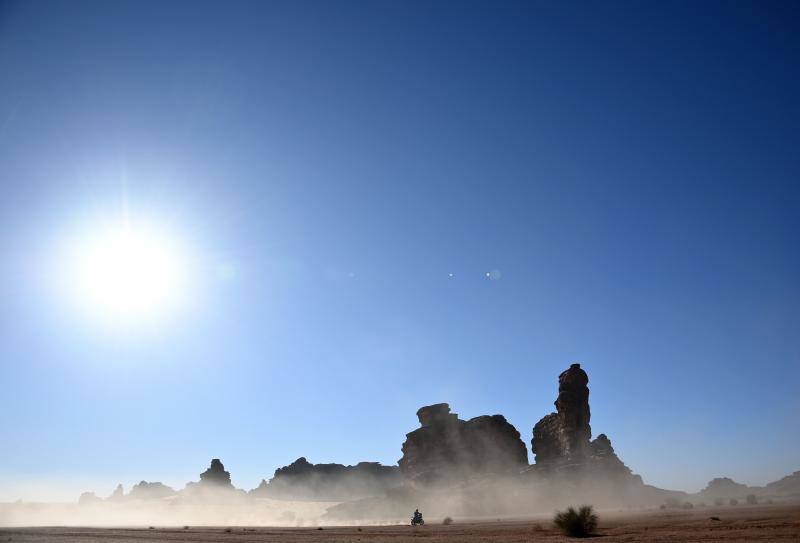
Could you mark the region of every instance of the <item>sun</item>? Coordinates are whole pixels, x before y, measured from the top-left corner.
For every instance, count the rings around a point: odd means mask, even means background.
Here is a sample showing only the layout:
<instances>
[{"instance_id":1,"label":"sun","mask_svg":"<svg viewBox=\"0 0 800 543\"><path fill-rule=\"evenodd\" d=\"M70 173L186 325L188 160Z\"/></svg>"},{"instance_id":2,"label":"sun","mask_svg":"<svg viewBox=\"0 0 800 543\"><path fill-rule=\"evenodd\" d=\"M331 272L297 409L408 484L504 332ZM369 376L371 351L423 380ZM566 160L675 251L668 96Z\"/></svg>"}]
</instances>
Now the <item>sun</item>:
<instances>
[{"instance_id":1,"label":"sun","mask_svg":"<svg viewBox=\"0 0 800 543\"><path fill-rule=\"evenodd\" d=\"M174 306L180 297L185 281L184 263L176 244L165 235L152 228L125 223L118 226L106 226L94 229L75 244L70 260L74 290L80 304L97 316L116 319L140 319L162 315Z\"/></svg>"}]
</instances>

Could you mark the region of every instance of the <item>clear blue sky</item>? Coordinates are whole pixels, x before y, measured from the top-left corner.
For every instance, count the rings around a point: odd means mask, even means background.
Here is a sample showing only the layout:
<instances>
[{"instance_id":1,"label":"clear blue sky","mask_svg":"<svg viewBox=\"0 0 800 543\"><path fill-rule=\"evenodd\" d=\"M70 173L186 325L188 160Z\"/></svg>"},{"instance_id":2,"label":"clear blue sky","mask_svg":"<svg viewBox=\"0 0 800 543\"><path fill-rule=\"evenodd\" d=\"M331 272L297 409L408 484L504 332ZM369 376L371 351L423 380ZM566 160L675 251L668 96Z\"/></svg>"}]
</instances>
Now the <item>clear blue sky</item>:
<instances>
[{"instance_id":1,"label":"clear blue sky","mask_svg":"<svg viewBox=\"0 0 800 543\"><path fill-rule=\"evenodd\" d=\"M313 462L396 461L421 405L446 401L463 417L503 413L530 444L532 426L553 408L559 372L577 360L589 371L594 434L608 433L621 458L650 484L695 491L716 475L760 485L800 468L800 78L800 12L793 2L581 2L435 2L33 2L0 2L0 365L0 499L75 497L80 489L109 493L118 481L159 480L180 487L220 456L239 487L249 488L301 455ZM53 247L87 217L120 215L124 204L130 216L164 224L190 255L192 300L151 326L105 327L72 312L58 291L64 278Z\"/></svg>"}]
</instances>

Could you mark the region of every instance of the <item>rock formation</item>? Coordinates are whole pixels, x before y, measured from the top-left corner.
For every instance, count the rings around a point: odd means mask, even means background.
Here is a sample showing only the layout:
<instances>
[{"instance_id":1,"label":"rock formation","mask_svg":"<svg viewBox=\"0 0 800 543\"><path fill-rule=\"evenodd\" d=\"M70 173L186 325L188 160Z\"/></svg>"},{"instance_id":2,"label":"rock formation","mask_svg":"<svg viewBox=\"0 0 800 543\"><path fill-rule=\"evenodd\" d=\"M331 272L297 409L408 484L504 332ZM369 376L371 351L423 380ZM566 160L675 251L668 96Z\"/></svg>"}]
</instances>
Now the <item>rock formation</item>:
<instances>
[{"instance_id":1,"label":"rock formation","mask_svg":"<svg viewBox=\"0 0 800 543\"><path fill-rule=\"evenodd\" d=\"M347 466L340 464L312 464L302 457L289 465L276 470L273 477L269 482L263 481L257 488L250 492L252 496L291 499L306 499L340 501L357 499L380 495L401 483L399 468L395 466L384 466L376 462L361 462L354 466Z\"/></svg>"},{"instance_id":2,"label":"rock formation","mask_svg":"<svg viewBox=\"0 0 800 543\"><path fill-rule=\"evenodd\" d=\"M751 489L747 485L735 482L732 478L721 477L713 479L707 484L706 488L701 491L701 494L708 498L737 498L742 497L749 493Z\"/></svg>"},{"instance_id":3,"label":"rock formation","mask_svg":"<svg viewBox=\"0 0 800 543\"><path fill-rule=\"evenodd\" d=\"M140 483L133 486L127 497L130 499L140 499L144 500L159 499L174 496L178 493L174 489L160 482L151 482L141 481Z\"/></svg>"},{"instance_id":4,"label":"rock formation","mask_svg":"<svg viewBox=\"0 0 800 543\"><path fill-rule=\"evenodd\" d=\"M532 450L537 464L545 464L565 461L573 458L578 459L586 456L589 451L589 444L591 437L588 379L586 372L580 368L580 364L573 364L559 375L559 396L554 403L557 411L546 416L537 423L533 430Z\"/></svg>"},{"instance_id":5,"label":"rock formation","mask_svg":"<svg viewBox=\"0 0 800 543\"><path fill-rule=\"evenodd\" d=\"M84 506L97 504L103 502L103 499L99 497L93 492L84 492L79 496L78 503L79 505Z\"/></svg>"},{"instance_id":6,"label":"rock formation","mask_svg":"<svg viewBox=\"0 0 800 543\"><path fill-rule=\"evenodd\" d=\"M779 480L769 483L761 490L761 494L768 497L792 498L796 499L800 498L800 471L795 471L795 472Z\"/></svg>"},{"instance_id":7,"label":"rock formation","mask_svg":"<svg viewBox=\"0 0 800 543\"><path fill-rule=\"evenodd\" d=\"M124 492L124 488L122 484L118 484L113 492L107 499L110 501L122 501L125 497Z\"/></svg>"},{"instance_id":8,"label":"rock formation","mask_svg":"<svg viewBox=\"0 0 800 543\"><path fill-rule=\"evenodd\" d=\"M555 402L556 412L543 417L533 428L532 450L535 456L535 471L540 474L546 474L552 472L596 478L600 476L624 482L630 480L641 485L641 478L633 474L616 455L609 439L605 434L601 434L592 442L591 437L588 376L577 362L559 375L559 394Z\"/></svg>"},{"instance_id":9,"label":"rock formation","mask_svg":"<svg viewBox=\"0 0 800 543\"><path fill-rule=\"evenodd\" d=\"M224 470L224 466L220 460L215 458L211 462L210 466L207 470L200 474L200 480L199 485L209 488L234 488L231 482L230 472Z\"/></svg>"},{"instance_id":10,"label":"rock formation","mask_svg":"<svg viewBox=\"0 0 800 543\"><path fill-rule=\"evenodd\" d=\"M418 483L426 484L462 480L481 475L517 473L528 465L527 451L518 431L501 415L483 416L464 421L458 418L457 414L451 412L448 404L442 403L420 408L417 413L421 428L408 433L402 447L403 456L399 461L400 471L406 479Z\"/></svg>"},{"instance_id":11,"label":"rock formation","mask_svg":"<svg viewBox=\"0 0 800 543\"><path fill-rule=\"evenodd\" d=\"M193 503L197 502L216 503L240 501L246 498L246 493L242 490L235 488L231 482L230 474L219 459L212 459L210 466L207 470L200 474L200 482L188 482L186 486L179 494L180 503Z\"/></svg>"}]
</instances>

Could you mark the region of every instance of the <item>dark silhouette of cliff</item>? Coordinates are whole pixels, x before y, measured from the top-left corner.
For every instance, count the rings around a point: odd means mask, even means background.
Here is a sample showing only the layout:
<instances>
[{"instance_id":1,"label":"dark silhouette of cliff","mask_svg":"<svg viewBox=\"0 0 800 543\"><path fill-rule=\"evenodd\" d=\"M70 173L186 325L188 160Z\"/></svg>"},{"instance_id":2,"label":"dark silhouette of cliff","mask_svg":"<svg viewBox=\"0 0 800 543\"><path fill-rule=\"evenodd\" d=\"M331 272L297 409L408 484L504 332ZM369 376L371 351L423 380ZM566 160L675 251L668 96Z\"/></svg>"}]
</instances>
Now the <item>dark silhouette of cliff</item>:
<instances>
[{"instance_id":1,"label":"dark silhouette of cliff","mask_svg":"<svg viewBox=\"0 0 800 543\"><path fill-rule=\"evenodd\" d=\"M263 480L259 486L250 492L250 496L259 497L293 499L343 501L382 495L389 489L401 485L401 476L398 466L384 466L376 462L361 462L354 466L347 466L340 464L312 464L302 457L289 465L276 470L269 482Z\"/></svg>"},{"instance_id":2,"label":"dark silhouette of cliff","mask_svg":"<svg viewBox=\"0 0 800 543\"><path fill-rule=\"evenodd\" d=\"M451 411L448 404L442 403L420 408L417 413L421 427L407 434L402 447L403 456L399 461L400 470L405 478L421 484L434 484L456 481L480 475L517 473L528 464L527 451L518 431L502 415L482 416L464 421Z\"/></svg>"},{"instance_id":3,"label":"dark silhouette of cliff","mask_svg":"<svg viewBox=\"0 0 800 543\"><path fill-rule=\"evenodd\" d=\"M617 456L608 437L601 433L595 440L591 440L592 432L590 424L591 415L589 401L588 375L576 362L559 375L558 397L555 402L556 412L546 415L533 427L532 450L535 456L534 472L544 476L577 477L595 479L610 479L620 483L642 484L641 478L633 473Z\"/></svg>"}]
</instances>

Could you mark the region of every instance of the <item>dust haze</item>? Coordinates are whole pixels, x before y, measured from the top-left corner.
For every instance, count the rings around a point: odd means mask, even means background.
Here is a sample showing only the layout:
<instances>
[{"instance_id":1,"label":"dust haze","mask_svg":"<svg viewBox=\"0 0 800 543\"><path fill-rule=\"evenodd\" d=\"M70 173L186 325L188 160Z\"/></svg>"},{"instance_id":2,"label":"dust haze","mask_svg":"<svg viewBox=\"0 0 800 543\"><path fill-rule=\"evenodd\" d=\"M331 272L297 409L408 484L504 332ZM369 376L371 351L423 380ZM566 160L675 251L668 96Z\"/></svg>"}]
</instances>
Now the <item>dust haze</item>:
<instances>
[{"instance_id":1,"label":"dust haze","mask_svg":"<svg viewBox=\"0 0 800 543\"><path fill-rule=\"evenodd\" d=\"M420 509L427 522L441 523L445 517L466 520L532 518L550 516L554 510L578 503L590 503L598 510L681 509L728 505L764 505L800 503L800 471L760 487L750 487L724 477L713 479L701 492L691 493L648 485L621 460L605 433L593 438L587 372L574 363L559 375L554 412L543 416L531 431L532 463L520 432L499 413L463 420L445 403L425 406L416 411L420 427L407 433L397 465L385 466L375 462L361 462L351 467L340 464L315 464L302 457L289 465L276 469L272 477L250 490L237 489L231 482L231 474L220 459L212 458L206 470L180 490L161 483L142 481L126 489L121 483L110 496L99 496L89 489L72 503L19 502L0 504L0 526L131 526L135 527L256 526L288 527L408 524L413 510Z\"/></svg>"}]
</instances>

